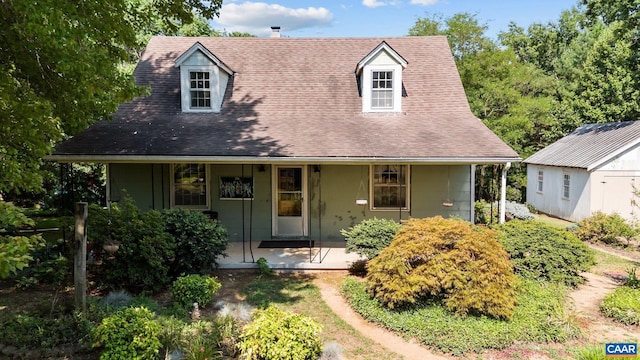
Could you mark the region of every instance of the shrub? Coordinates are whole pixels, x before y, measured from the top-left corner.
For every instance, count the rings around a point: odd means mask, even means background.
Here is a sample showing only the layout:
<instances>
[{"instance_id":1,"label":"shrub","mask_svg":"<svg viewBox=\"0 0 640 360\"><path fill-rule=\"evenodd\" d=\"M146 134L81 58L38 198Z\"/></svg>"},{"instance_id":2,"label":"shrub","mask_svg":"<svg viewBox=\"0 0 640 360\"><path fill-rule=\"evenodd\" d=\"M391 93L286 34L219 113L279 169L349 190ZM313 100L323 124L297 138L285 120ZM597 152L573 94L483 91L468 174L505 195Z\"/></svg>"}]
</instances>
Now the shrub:
<instances>
[{"instance_id":1,"label":"shrub","mask_svg":"<svg viewBox=\"0 0 640 360\"><path fill-rule=\"evenodd\" d=\"M306 316L283 311L272 305L266 309L255 311L253 322L244 327L239 345L242 356L248 360L260 360L264 359L275 360L306 360L317 359L322 352L321 342L319 336L322 326L314 320Z\"/></svg>"},{"instance_id":2,"label":"shrub","mask_svg":"<svg viewBox=\"0 0 640 360\"><path fill-rule=\"evenodd\" d=\"M103 286L110 289L124 288L134 292L147 291L157 292L170 284L169 267L170 261L174 256L175 243L172 237L164 231L163 219L160 212L154 210L142 213L137 209L134 202L128 197L124 197L120 204L113 204L111 210L106 210L94 205L90 207L90 211L88 223L90 240L93 248L102 249L102 245L107 241L116 240L120 242L119 250L114 254L106 259L96 273L97 281Z\"/></svg>"},{"instance_id":3,"label":"shrub","mask_svg":"<svg viewBox=\"0 0 640 360\"><path fill-rule=\"evenodd\" d=\"M175 259L171 266L170 272L174 276L185 274L197 273L204 274L217 266L217 257L226 256L225 252L228 244L227 231L219 222L211 220L200 211L187 211L180 209L162 210L162 220L164 224L164 230L175 239Z\"/></svg>"},{"instance_id":4,"label":"shrub","mask_svg":"<svg viewBox=\"0 0 640 360\"><path fill-rule=\"evenodd\" d=\"M267 276L271 276L275 273L273 269L269 266L268 262L264 257L260 257L256 262L258 266L259 273L259 277Z\"/></svg>"},{"instance_id":5,"label":"shrub","mask_svg":"<svg viewBox=\"0 0 640 360\"><path fill-rule=\"evenodd\" d=\"M600 309L603 314L608 317L611 317L624 324L631 325L636 325L640 324L640 289L637 289L626 286L619 286L614 292L607 295L601 304Z\"/></svg>"},{"instance_id":6,"label":"shrub","mask_svg":"<svg viewBox=\"0 0 640 360\"><path fill-rule=\"evenodd\" d=\"M390 308L416 302L425 299L440 299L448 309L463 315L471 312L506 318L510 317L516 305L515 287L518 282L506 252L497 241L497 232L486 228L476 227L465 221L454 219L445 219L439 216L425 219L411 219L402 227L389 247L381 251L380 255L369 263L367 281L370 286L370 293Z\"/></svg>"},{"instance_id":7,"label":"shrub","mask_svg":"<svg viewBox=\"0 0 640 360\"><path fill-rule=\"evenodd\" d=\"M103 298L102 301L103 305L112 308L126 308L131 304L133 297L123 290L117 291L112 291Z\"/></svg>"},{"instance_id":8,"label":"shrub","mask_svg":"<svg viewBox=\"0 0 640 360\"><path fill-rule=\"evenodd\" d=\"M505 201L505 214L511 214L512 218L523 220L530 220L536 218L531 212L528 206L526 205L511 201Z\"/></svg>"},{"instance_id":9,"label":"shrub","mask_svg":"<svg viewBox=\"0 0 640 360\"><path fill-rule=\"evenodd\" d=\"M101 323L96 329L94 335L95 342L94 346L103 346L104 350L101 354L101 359L155 359L158 354L161 345L159 340L160 326L153 318L153 314L147 308L126 308L108 317L104 318Z\"/></svg>"},{"instance_id":10,"label":"shrub","mask_svg":"<svg viewBox=\"0 0 640 360\"><path fill-rule=\"evenodd\" d=\"M584 244L573 234L569 232L538 221L527 221L515 220L496 227L499 231L499 241L510 256L515 273L525 278L537 280L560 282L570 286L575 286L585 281L579 274L586 271L595 263L593 251Z\"/></svg>"},{"instance_id":11,"label":"shrub","mask_svg":"<svg viewBox=\"0 0 640 360\"><path fill-rule=\"evenodd\" d=\"M187 307L192 306L195 302L202 308L211 302L214 294L221 286L220 282L215 278L210 276L203 276L195 274L180 277L173 282L171 293L175 302Z\"/></svg>"},{"instance_id":12,"label":"shrub","mask_svg":"<svg viewBox=\"0 0 640 360\"><path fill-rule=\"evenodd\" d=\"M360 223L346 230L341 230L341 234L346 238L346 252L355 252L370 259L376 258L381 250L389 246L394 236L402 225L390 219L383 219L374 218L364 220Z\"/></svg>"},{"instance_id":13,"label":"shrub","mask_svg":"<svg viewBox=\"0 0 640 360\"><path fill-rule=\"evenodd\" d=\"M595 212L589 217L584 219L578 223L578 228L576 228L575 233L582 241L597 242L601 242L607 244L618 244L618 237L628 238L634 236L634 231L630 225L618 214L607 214L600 212Z\"/></svg>"}]
</instances>

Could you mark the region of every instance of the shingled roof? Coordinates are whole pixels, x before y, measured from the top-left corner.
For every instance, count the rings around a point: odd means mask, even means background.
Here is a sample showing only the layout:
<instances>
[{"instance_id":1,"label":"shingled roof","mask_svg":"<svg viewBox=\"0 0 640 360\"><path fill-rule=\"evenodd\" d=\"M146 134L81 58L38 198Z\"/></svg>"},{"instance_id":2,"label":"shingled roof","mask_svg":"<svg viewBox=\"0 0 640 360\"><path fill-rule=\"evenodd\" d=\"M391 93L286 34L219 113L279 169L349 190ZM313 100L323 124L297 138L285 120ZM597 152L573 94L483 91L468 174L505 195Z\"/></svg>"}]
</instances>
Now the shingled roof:
<instances>
[{"instance_id":1,"label":"shingled roof","mask_svg":"<svg viewBox=\"0 0 640 360\"><path fill-rule=\"evenodd\" d=\"M640 144L640 121L589 124L581 126L571 133L554 143L537 152L525 160L526 163L551 166L583 168L589 171L636 145Z\"/></svg>"},{"instance_id":2,"label":"shingled roof","mask_svg":"<svg viewBox=\"0 0 640 360\"><path fill-rule=\"evenodd\" d=\"M198 159L204 161L220 161L260 159L267 161L306 159L320 162L389 159L423 162L495 163L520 160L518 155L472 115L446 37L362 38L234 38L152 37L134 73L140 85L150 85L152 94L122 105L111 121L98 123L57 147L51 158L62 161L178 161L182 159ZM220 113L182 113L180 97L180 70L174 66L176 59L196 43L200 43L235 73L228 82ZM364 113L354 70L360 61L384 41L409 63L402 73L404 94L401 113Z\"/></svg>"}]
</instances>

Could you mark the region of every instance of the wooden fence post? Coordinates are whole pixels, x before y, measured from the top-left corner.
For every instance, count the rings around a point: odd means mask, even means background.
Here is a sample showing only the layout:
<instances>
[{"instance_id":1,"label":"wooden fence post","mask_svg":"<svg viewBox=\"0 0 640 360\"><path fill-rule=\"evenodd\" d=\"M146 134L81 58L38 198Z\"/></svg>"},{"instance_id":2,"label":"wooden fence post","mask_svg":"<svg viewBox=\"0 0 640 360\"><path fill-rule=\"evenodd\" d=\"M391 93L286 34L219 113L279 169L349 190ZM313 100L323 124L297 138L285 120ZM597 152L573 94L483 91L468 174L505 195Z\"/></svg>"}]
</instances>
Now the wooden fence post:
<instances>
[{"instance_id":1,"label":"wooden fence post","mask_svg":"<svg viewBox=\"0 0 640 360\"><path fill-rule=\"evenodd\" d=\"M75 295L75 307L77 311L86 312L86 293L87 289L86 266L86 260L87 238L86 225L88 214L88 207L86 202L77 202L75 210L75 234L74 249L75 253L74 260L74 273Z\"/></svg>"}]
</instances>

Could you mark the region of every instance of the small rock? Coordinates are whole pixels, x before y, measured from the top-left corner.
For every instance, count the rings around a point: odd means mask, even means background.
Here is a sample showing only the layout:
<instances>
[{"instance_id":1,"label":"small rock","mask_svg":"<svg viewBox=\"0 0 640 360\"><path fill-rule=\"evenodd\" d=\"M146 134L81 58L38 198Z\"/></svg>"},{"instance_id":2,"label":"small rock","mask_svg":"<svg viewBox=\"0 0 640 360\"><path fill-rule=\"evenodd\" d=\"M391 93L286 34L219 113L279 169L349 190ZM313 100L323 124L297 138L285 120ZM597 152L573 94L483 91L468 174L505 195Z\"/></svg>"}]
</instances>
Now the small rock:
<instances>
[{"instance_id":1,"label":"small rock","mask_svg":"<svg viewBox=\"0 0 640 360\"><path fill-rule=\"evenodd\" d=\"M9 346L5 346L2 350L2 354L8 356L12 356L16 355L18 349L14 346L10 345Z\"/></svg>"}]
</instances>

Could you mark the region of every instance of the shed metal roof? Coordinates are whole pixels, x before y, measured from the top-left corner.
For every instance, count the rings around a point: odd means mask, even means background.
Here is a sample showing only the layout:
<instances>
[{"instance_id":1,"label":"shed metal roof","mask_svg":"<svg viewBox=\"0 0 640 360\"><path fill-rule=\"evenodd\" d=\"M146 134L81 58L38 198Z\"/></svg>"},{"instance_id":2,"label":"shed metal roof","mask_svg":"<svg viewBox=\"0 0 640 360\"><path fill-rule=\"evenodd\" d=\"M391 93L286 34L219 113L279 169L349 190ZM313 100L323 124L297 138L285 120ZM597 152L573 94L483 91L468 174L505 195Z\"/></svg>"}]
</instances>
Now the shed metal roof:
<instances>
[{"instance_id":1,"label":"shed metal roof","mask_svg":"<svg viewBox=\"0 0 640 360\"><path fill-rule=\"evenodd\" d=\"M590 171L623 152L636 145L640 142L640 121L629 121L625 122L601 123L583 125L568 135L532 155L524 161L525 163L551 166L583 168Z\"/></svg>"}]
</instances>

